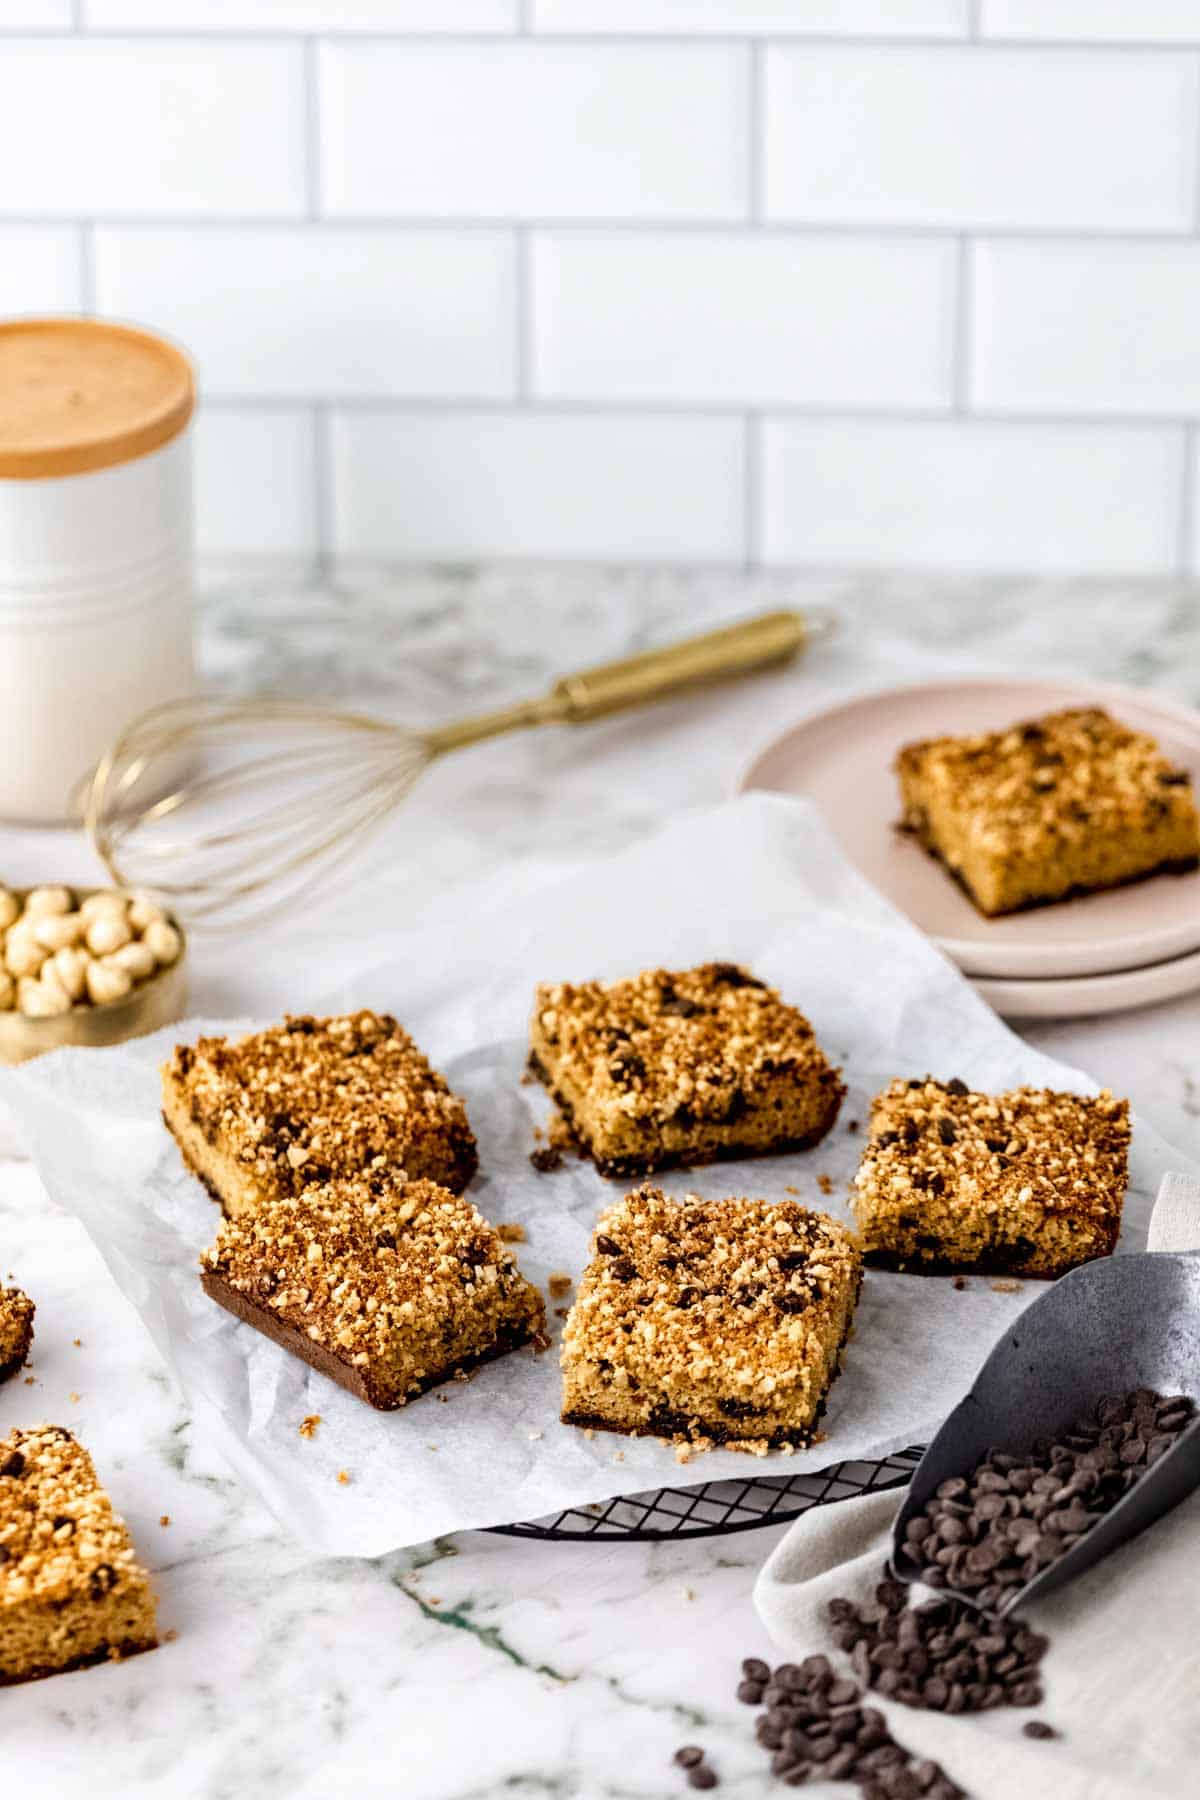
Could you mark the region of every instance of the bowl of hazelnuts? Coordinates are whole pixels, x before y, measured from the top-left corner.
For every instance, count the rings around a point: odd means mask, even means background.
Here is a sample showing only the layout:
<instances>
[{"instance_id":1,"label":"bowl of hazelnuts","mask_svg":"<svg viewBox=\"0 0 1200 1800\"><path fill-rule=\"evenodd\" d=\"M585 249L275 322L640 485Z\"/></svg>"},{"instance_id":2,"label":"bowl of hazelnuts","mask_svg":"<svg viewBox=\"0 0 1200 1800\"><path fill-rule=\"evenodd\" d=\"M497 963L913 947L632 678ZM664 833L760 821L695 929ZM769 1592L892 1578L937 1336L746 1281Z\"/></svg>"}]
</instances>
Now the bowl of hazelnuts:
<instances>
[{"instance_id":1,"label":"bowl of hazelnuts","mask_svg":"<svg viewBox=\"0 0 1200 1800\"><path fill-rule=\"evenodd\" d=\"M58 1047L111 1045L179 1020L186 1006L186 939L176 920L152 898L111 889L79 890L62 885L45 885L25 890L0 887L0 1063L13 1064Z\"/></svg>"}]
</instances>

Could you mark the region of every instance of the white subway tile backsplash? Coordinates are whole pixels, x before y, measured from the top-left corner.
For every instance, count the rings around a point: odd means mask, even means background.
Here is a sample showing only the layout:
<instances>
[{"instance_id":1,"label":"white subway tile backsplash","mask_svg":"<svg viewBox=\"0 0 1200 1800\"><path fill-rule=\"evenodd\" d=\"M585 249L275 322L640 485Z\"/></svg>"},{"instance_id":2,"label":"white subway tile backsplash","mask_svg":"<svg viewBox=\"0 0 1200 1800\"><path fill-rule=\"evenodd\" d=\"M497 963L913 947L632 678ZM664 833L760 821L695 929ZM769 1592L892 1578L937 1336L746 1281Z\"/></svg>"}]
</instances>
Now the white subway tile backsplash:
<instances>
[{"instance_id":1,"label":"white subway tile backsplash","mask_svg":"<svg viewBox=\"0 0 1200 1800\"><path fill-rule=\"evenodd\" d=\"M804 0L803 5L796 0L531 0L534 29L564 33L615 31L646 34L724 34L803 35L966 36L969 20L968 0Z\"/></svg>"},{"instance_id":2,"label":"white subway tile backsplash","mask_svg":"<svg viewBox=\"0 0 1200 1800\"><path fill-rule=\"evenodd\" d=\"M169 214L299 214L304 203L302 52L297 45L258 42L141 40L132 54L125 40L76 38L11 40L0 43L0 212L57 216Z\"/></svg>"},{"instance_id":3,"label":"white subway tile backsplash","mask_svg":"<svg viewBox=\"0 0 1200 1800\"><path fill-rule=\"evenodd\" d=\"M1072 41L1077 40L1155 43L1200 42L1200 11L1195 0L981 0L981 28L985 37Z\"/></svg>"},{"instance_id":4,"label":"white subway tile backsplash","mask_svg":"<svg viewBox=\"0 0 1200 1800\"><path fill-rule=\"evenodd\" d=\"M764 560L770 563L905 565L1003 572L1165 574L1173 569L1177 550L1175 516L1182 450L1180 433L1164 429L962 422L824 422L774 419L764 423L761 533Z\"/></svg>"},{"instance_id":5,"label":"white subway tile backsplash","mask_svg":"<svg viewBox=\"0 0 1200 1800\"><path fill-rule=\"evenodd\" d=\"M520 412L428 414L343 411L333 417L336 548L344 554L442 559L495 557L739 561L744 549L743 428L738 421L710 417L596 416Z\"/></svg>"},{"instance_id":6,"label":"white subway tile backsplash","mask_svg":"<svg viewBox=\"0 0 1200 1800\"><path fill-rule=\"evenodd\" d=\"M207 390L218 395L510 397L516 382L515 254L511 234L487 228L453 230L269 227L100 228L96 243L96 294L101 311L163 326L188 346L199 364Z\"/></svg>"},{"instance_id":7,"label":"white subway tile backsplash","mask_svg":"<svg viewBox=\"0 0 1200 1800\"><path fill-rule=\"evenodd\" d=\"M765 159L766 211L774 219L970 227L1021 227L1151 231L1190 229L1194 207L1198 90L1196 61L1187 54L952 47L776 46L767 51Z\"/></svg>"},{"instance_id":8,"label":"white subway tile backsplash","mask_svg":"<svg viewBox=\"0 0 1200 1800\"><path fill-rule=\"evenodd\" d=\"M995 241L982 243L975 252L972 403L988 409L1181 416L1200 412L1200 243L1040 243Z\"/></svg>"},{"instance_id":9,"label":"white subway tile backsplash","mask_svg":"<svg viewBox=\"0 0 1200 1800\"><path fill-rule=\"evenodd\" d=\"M77 312L82 307L80 233L77 227L61 225L0 225L0 315Z\"/></svg>"},{"instance_id":10,"label":"white subway tile backsplash","mask_svg":"<svg viewBox=\"0 0 1200 1800\"><path fill-rule=\"evenodd\" d=\"M322 47L323 187L328 210L351 215L733 218L745 212L748 183L747 61L741 47L721 45L544 44L527 40L484 44L327 43Z\"/></svg>"},{"instance_id":11,"label":"white subway tile backsplash","mask_svg":"<svg viewBox=\"0 0 1200 1800\"><path fill-rule=\"evenodd\" d=\"M547 397L601 401L843 404L943 408L950 402L954 290L954 247L936 241L800 237L688 231L668 234L548 231L535 233L533 249L534 393Z\"/></svg>"},{"instance_id":12,"label":"white subway tile backsplash","mask_svg":"<svg viewBox=\"0 0 1200 1800\"><path fill-rule=\"evenodd\" d=\"M144 29L151 31L227 30L231 32L272 31L404 32L441 33L514 30L519 20L519 0L84 0L86 24L95 29Z\"/></svg>"},{"instance_id":13,"label":"white subway tile backsplash","mask_svg":"<svg viewBox=\"0 0 1200 1800\"><path fill-rule=\"evenodd\" d=\"M74 19L72 0L0 0L0 33L25 29L44 31L71 29Z\"/></svg>"},{"instance_id":14,"label":"white subway tile backsplash","mask_svg":"<svg viewBox=\"0 0 1200 1800\"><path fill-rule=\"evenodd\" d=\"M265 554L308 557L317 549L314 424L310 410L285 408L256 411L226 411L202 405L196 420L195 471L197 549L204 555Z\"/></svg>"}]
</instances>

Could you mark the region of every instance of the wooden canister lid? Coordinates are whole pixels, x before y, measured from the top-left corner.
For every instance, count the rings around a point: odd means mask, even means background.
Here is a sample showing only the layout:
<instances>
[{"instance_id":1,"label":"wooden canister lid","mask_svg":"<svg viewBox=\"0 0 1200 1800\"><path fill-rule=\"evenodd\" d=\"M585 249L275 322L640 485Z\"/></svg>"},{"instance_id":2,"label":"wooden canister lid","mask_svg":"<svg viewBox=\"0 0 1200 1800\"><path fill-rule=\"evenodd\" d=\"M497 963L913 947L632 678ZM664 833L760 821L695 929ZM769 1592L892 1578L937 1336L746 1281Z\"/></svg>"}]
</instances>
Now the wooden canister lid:
<instances>
[{"instance_id":1,"label":"wooden canister lid","mask_svg":"<svg viewBox=\"0 0 1200 1800\"><path fill-rule=\"evenodd\" d=\"M185 428L194 407L195 387L191 363L179 348L150 332L90 318L63 317L0 322L0 479L40 479L84 473L118 465L160 448Z\"/></svg>"}]
</instances>

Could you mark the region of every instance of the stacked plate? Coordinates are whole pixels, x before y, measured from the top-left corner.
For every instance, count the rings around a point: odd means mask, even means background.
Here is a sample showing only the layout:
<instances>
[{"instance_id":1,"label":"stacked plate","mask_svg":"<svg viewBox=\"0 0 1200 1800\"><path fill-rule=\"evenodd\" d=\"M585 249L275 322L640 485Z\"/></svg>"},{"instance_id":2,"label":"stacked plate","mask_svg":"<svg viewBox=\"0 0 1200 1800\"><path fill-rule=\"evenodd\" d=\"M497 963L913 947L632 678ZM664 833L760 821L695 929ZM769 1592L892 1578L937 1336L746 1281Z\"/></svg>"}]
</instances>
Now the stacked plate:
<instances>
[{"instance_id":1,"label":"stacked plate","mask_svg":"<svg viewBox=\"0 0 1200 1800\"><path fill-rule=\"evenodd\" d=\"M1200 790L1200 714L1137 690L1104 685L979 678L922 684L863 695L811 716L762 750L743 779L742 787L805 794L816 803L853 863L960 966L983 996L1005 1017L1045 1018L1096 1015L1144 1006L1200 989L1200 874L1162 875L1125 887L997 919L985 919L944 871L913 839L895 829L900 807L893 763L900 746L915 739L999 729L1062 707L1101 706L1122 722L1152 735L1171 759L1191 772Z\"/></svg>"}]
</instances>

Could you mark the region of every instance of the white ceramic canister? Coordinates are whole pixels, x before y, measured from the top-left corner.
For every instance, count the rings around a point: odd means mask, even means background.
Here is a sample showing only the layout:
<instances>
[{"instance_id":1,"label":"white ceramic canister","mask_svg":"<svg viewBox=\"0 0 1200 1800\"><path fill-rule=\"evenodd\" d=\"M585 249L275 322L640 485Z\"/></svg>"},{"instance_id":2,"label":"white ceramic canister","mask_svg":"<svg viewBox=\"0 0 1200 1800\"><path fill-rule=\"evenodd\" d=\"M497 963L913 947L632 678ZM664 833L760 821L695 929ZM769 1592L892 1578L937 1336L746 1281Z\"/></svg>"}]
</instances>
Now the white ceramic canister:
<instances>
[{"instance_id":1,"label":"white ceramic canister","mask_svg":"<svg viewBox=\"0 0 1200 1800\"><path fill-rule=\"evenodd\" d=\"M27 823L59 823L80 818L82 787L99 758L131 718L164 701L187 695L193 689L191 438L194 386L192 366L179 349L150 333L93 319L55 318L0 322L0 818Z\"/></svg>"}]
</instances>

